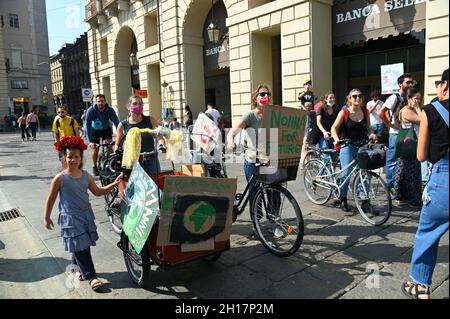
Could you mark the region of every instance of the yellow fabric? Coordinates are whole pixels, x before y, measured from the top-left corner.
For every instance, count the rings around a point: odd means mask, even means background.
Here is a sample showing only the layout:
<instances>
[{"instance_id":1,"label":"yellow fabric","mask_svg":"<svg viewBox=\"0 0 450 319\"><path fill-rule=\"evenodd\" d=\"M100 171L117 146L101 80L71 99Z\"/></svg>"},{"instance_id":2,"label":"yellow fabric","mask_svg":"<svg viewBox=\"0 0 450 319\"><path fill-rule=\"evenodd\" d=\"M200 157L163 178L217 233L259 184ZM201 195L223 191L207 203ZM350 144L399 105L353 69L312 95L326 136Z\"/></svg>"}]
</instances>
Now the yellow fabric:
<instances>
[{"instance_id":1,"label":"yellow fabric","mask_svg":"<svg viewBox=\"0 0 450 319\"><path fill-rule=\"evenodd\" d=\"M53 121L52 130L53 132L58 133L59 133L60 137L60 138L64 136L74 136L75 134L70 123L72 118L69 116L67 116L63 118L57 118ZM73 126L75 130L79 127L77 121L74 120L74 124ZM58 120L60 124L59 128L55 125Z\"/></svg>"},{"instance_id":2,"label":"yellow fabric","mask_svg":"<svg viewBox=\"0 0 450 319\"><path fill-rule=\"evenodd\" d=\"M124 147L124 150L122 162L122 167L128 169L132 169L134 165L139 159L141 147L141 129L135 127L130 129L127 135Z\"/></svg>"},{"instance_id":3,"label":"yellow fabric","mask_svg":"<svg viewBox=\"0 0 450 319\"><path fill-rule=\"evenodd\" d=\"M141 133L154 133L156 130L145 128L147 129L140 129L135 127L130 129L127 135L124 147L124 150L122 162L122 166L128 169L132 169L134 165L139 159L141 147ZM166 158L172 161L179 160L184 158L183 133L181 130L170 130L168 136L166 136L167 144L167 151Z\"/></svg>"}]
</instances>

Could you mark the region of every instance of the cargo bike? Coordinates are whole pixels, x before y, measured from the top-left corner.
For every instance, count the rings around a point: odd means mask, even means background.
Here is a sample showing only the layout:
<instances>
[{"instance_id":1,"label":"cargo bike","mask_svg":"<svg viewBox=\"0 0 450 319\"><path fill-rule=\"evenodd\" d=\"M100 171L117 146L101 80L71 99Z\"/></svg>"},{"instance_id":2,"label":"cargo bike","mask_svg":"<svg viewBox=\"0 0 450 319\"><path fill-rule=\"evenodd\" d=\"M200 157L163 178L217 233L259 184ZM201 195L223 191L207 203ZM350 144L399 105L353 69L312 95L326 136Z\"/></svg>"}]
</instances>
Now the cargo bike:
<instances>
[{"instance_id":1,"label":"cargo bike","mask_svg":"<svg viewBox=\"0 0 450 319\"><path fill-rule=\"evenodd\" d=\"M140 287L149 287L151 280L151 266L168 267L200 259L210 262L216 261L224 251L230 249L230 239L231 225L242 212L246 204L250 201L250 214L257 232L257 237L269 251L279 256L288 256L296 252L300 246L303 238L303 220L299 206L281 182L272 183L261 181L249 184L243 194L236 194L236 179L226 179L225 159L222 155L222 163L216 163L212 166L206 166L206 177L189 176L185 171L176 170L173 161L171 170L158 171L150 176L157 186L157 216L142 249L136 249L123 227L123 219L127 212L127 193L132 172L128 170L122 170L120 161L122 149L111 155L110 170L116 174L111 174L111 179L120 172L124 171L124 180L107 201L107 212L114 229L121 234L117 246L122 250L128 274L132 282ZM205 220L204 215L215 210L215 223L209 230L207 225L200 233L193 230L187 231L186 221L193 217ZM267 233L262 232L263 224L271 224L271 230L282 229L281 234L270 233L279 241L283 241L287 237L294 237L293 241L289 240L289 247L273 249L267 238ZM139 161L157 160L158 152L139 153ZM140 130L152 134L155 139L160 135L166 136L171 133L164 129L148 130ZM288 206L292 215L289 220L281 218L281 209ZM180 183L193 188L184 193L177 193ZM274 197L275 192L279 192L275 208L279 212L273 212L274 206L269 203ZM248 190L259 186L258 195L251 197ZM200 209L193 209L199 201L204 205ZM283 204L286 197L288 205ZM214 222L209 218L209 225Z\"/></svg>"}]
</instances>

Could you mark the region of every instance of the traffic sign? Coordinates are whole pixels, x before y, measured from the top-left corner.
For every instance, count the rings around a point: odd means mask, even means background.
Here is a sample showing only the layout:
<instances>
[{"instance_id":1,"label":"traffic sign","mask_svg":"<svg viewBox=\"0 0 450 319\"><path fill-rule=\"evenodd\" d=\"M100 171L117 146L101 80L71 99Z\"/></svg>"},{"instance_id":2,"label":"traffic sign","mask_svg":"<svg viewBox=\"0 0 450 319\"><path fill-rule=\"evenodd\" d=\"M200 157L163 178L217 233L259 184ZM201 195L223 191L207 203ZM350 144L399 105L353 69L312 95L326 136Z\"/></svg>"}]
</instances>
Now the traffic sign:
<instances>
[{"instance_id":1,"label":"traffic sign","mask_svg":"<svg viewBox=\"0 0 450 319\"><path fill-rule=\"evenodd\" d=\"M92 90L89 88L82 88L81 90L83 102L90 102L92 99Z\"/></svg>"}]
</instances>

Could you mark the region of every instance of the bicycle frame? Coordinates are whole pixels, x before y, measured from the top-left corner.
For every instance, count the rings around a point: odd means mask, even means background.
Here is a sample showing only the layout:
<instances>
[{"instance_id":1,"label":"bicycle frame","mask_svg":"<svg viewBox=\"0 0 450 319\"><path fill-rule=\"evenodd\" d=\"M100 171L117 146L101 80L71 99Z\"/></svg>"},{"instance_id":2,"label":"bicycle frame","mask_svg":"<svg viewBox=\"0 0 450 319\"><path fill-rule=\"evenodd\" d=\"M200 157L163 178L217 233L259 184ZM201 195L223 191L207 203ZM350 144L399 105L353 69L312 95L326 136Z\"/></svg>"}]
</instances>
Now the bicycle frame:
<instances>
[{"instance_id":1,"label":"bicycle frame","mask_svg":"<svg viewBox=\"0 0 450 319\"><path fill-rule=\"evenodd\" d=\"M325 166L331 173L332 174L321 175L321 177L328 177L332 178L332 182L329 182L325 180L320 179L322 178L316 179L323 185L327 185L339 191L337 197L341 196L340 195L342 185L349 181L353 175L360 171L360 169L356 163L356 159L352 160L349 164L342 168L335 171L335 170L332 164L332 160L328 158L327 162L321 161ZM352 166L353 165L354 165L351 171L345 179L340 181L340 185L337 182L336 176L343 173L346 170Z\"/></svg>"},{"instance_id":2,"label":"bicycle frame","mask_svg":"<svg viewBox=\"0 0 450 319\"><path fill-rule=\"evenodd\" d=\"M242 214L250 199L250 194L254 191L255 187L259 185L260 183L255 180L253 176L252 176L246 186L243 193L241 193L242 195L243 196L238 199L237 198L237 203L234 204L234 207L237 211L237 215L238 215Z\"/></svg>"}]
</instances>

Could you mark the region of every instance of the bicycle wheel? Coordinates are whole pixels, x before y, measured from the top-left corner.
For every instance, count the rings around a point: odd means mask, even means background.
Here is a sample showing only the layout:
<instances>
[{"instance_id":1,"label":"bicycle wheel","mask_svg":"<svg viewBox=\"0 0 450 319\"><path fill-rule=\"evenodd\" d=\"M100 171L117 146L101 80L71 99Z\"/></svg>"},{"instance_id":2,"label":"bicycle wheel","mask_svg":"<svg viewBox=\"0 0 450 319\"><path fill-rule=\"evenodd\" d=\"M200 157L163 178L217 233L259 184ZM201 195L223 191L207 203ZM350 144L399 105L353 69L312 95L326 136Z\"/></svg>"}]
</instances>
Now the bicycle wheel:
<instances>
[{"instance_id":1,"label":"bicycle wheel","mask_svg":"<svg viewBox=\"0 0 450 319\"><path fill-rule=\"evenodd\" d=\"M353 194L356 206L362 217L369 223L373 225L379 226L385 223L389 218L391 213L392 207L391 197L388 189L385 183L379 175L373 172L365 170L361 170L356 176L353 187Z\"/></svg>"},{"instance_id":2,"label":"bicycle wheel","mask_svg":"<svg viewBox=\"0 0 450 319\"><path fill-rule=\"evenodd\" d=\"M123 253L127 271L132 282L138 286L142 288L147 288L150 282L151 262L147 245L144 246L140 254L137 253L126 235L122 232L121 239L121 244L123 249L124 249Z\"/></svg>"},{"instance_id":3,"label":"bicycle wheel","mask_svg":"<svg viewBox=\"0 0 450 319\"><path fill-rule=\"evenodd\" d=\"M304 189L307 196L313 203L321 205L325 204L330 198L332 194L332 186L325 183L332 183L332 179L330 173L328 169L322 161L316 160L310 160L306 165L303 171L303 175Z\"/></svg>"},{"instance_id":4,"label":"bicycle wheel","mask_svg":"<svg viewBox=\"0 0 450 319\"><path fill-rule=\"evenodd\" d=\"M122 232L122 228L123 226L121 220L121 214L120 207L121 203L113 203L109 205L108 204L106 210L107 208L108 219L114 232L120 235Z\"/></svg>"},{"instance_id":5,"label":"bicycle wheel","mask_svg":"<svg viewBox=\"0 0 450 319\"><path fill-rule=\"evenodd\" d=\"M297 202L290 192L286 188L279 186L264 186L258 190L253 201L251 212L251 216L254 228L262 244L273 254L277 256L284 257L294 254L299 248L302 242L304 233L304 223L301 211Z\"/></svg>"},{"instance_id":6,"label":"bicycle wheel","mask_svg":"<svg viewBox=\"0 0 450 319\"><path fill-rule=\"evenodd\" d=\"M302 166L303 170L304 169L307 163L312 160L315 159L320 161L321 159L321 154L316 150L308 150L306 154L303 161Z\"/></svg>"}]
</instances>

